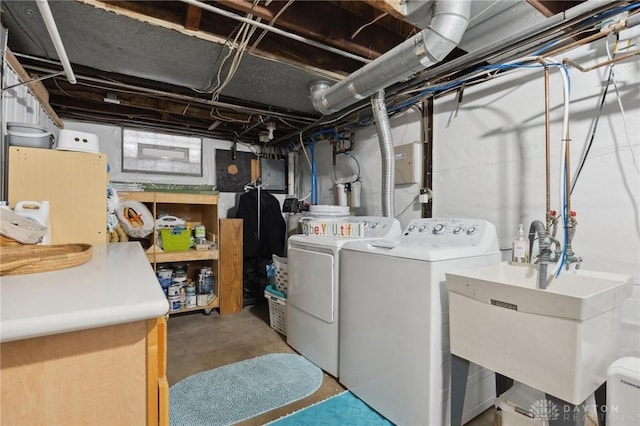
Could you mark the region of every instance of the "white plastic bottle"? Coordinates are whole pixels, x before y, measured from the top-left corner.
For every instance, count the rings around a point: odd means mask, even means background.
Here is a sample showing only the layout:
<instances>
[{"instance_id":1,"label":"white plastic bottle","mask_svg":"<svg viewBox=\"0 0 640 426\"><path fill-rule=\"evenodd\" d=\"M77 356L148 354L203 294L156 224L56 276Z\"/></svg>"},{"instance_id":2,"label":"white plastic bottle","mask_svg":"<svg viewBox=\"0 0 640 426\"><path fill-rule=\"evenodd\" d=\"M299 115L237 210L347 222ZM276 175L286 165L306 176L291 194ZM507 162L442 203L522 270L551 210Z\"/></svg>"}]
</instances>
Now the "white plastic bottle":
<instances>
[{"instance_id":1,"label":"white plastic bottle","mask_svg":"<svg viewBox=\"0 0 640 426\"><path fill-rule=\"evenodd\" d=\"M529 262L529 249L528 240L524 238L524 229L523 224L520 224L518 232L516 236L514 237L512 245L512 264L525 264Z\"/></svg>"},{"instance_id":2,"label":"white plastic bottle","mask_svg":"<svg viewBox=\"0 0 640 426\"><path fill-rule=\"evenodd\" d=\"M49 201L21 201L16 204L13 212L20 215L25 218L48 228L47 232L43 238L40 244L45 245L51 244L51 230L49 218L49 212L50 208Z\"/></svg>"}]
</instances>

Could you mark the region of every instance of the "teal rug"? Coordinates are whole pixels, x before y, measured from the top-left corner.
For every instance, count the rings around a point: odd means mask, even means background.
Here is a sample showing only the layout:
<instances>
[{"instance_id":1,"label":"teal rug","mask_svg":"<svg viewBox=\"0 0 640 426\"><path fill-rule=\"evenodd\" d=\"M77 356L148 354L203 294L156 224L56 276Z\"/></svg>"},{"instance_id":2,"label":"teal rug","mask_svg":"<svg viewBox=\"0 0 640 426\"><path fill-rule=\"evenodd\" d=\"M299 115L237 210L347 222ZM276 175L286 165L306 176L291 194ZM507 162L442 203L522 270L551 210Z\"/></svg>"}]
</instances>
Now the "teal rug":
<instances>
[{"instance_id":1,"label":"teal rug","mask_svg":"<svg viewBox=\"0 0 640 426\"><path fill-rule=\"evenodd\" d=\"M282 426L376 426L390 426L394 425L348 391L345 392L271 422L267 425Z\"/></svg>"},{"instance_id":2,"label":"teal rug","mask_svg":"<svg viewBox=\"0 0 640 426\"><path fill-rule=\"evenodd\" d=\"M169 402L169 418L171 426L230 425L255 416L306 397L316 391L322 384L323 377L322 370L301 356L294 354L269 354L202 372L188 377L170 387Z\"/></svg>"}]
</instances>

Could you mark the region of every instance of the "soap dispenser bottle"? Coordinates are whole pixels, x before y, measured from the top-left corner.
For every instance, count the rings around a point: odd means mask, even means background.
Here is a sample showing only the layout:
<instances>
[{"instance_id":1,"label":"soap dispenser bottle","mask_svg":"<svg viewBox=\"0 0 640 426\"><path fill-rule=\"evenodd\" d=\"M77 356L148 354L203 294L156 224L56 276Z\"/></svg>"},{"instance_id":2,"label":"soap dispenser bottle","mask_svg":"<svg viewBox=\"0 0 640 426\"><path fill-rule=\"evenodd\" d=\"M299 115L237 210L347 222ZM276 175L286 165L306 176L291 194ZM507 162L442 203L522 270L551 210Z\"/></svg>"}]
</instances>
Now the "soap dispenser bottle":
<instances>
[{"instance_id":1,"label":"soap dispenser bottle","mask_svg":"<svg viewBox=\"0 0 640 426\"><path fill-rule=\"evenodd\" d=\"M512 247L512 264L525 264L529 262L529 251L528 240L524 236L524 229L523 224L520 224L518 232L513 240Z\"/></svg>"}]
</instances>

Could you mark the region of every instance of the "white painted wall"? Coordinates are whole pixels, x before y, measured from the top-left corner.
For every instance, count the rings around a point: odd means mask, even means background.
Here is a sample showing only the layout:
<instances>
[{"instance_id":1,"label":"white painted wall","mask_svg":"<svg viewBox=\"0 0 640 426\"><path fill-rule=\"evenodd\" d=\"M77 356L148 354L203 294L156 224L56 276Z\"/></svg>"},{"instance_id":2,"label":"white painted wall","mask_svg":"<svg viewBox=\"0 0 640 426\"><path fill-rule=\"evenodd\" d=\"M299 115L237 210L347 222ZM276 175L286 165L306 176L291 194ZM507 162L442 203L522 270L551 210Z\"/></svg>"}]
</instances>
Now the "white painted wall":
<instances>
[{"instance_id":1,"label":"white painted wall","mask_svg":"<svg viewBox=\"0 0 640 426\"><path fill-rule=\"evenodd\" d=\"M110 176L111 181L127 182L156 183L199 185L215 185L215 149L231 149L232 142L206 138L203 139L203 177L134 173L122 172L121 166L122 146L122 129L118 126L112 126L81 122L65 121L65 128L97 134L99 138L100 151L107 154L111 171ZM235 204L235 193L219 193L219 214L222 218L227 217L227 213ZM238 144L238 151L250 151L247 147Z\"/></svg>"},{"instance_id":2,"label":"white painted wall","mask_svg":"<svg viewBox=\"0 0 640 426\"><path fill-rule=\"evenodd\" d=\"M511 242L520 222L527 228L533 219L545 219L544 98L543 69L513 71L510 75L466 90L456 116L456 94L437 99L434 106L434 185L433 217L474 217L488 220L496 225L501 248L505 259L510 258ZM578 225L573 244L576 254L583 257L583 269L621 273L633 276L632 296L623 304L623 333L620 356L640 356L640 145L640 62L636 59L615 65L615 73L626 118L626 130L613 85L609 89L594 143L572 196L572 209L577 212ZM570 124L572 176L585 149L595 117L606 67L585 73L570 67L571 85ZM364 177L362 207L354 213L361 215L380 215L380 155L375 128L371 126L358 132L355 154L361 163ZM562 85L558 69L552 69L551 77L552 208L559 211L559 176L562 108ZM329 144L320 142L316 147L320 188L320 204L333 203L331 153ZM394 145L420 139L419 114L394 117L391 121ZM407 206L412 206L399 217L403 225L411 218L420 217L419 204L410 202L419 190L417 185L395 188L395 215ZM603 39L588 46L582 47L555 59L571 58L586 67L607 60ZM337 175L352 174L354 167L344 158L339 161ZM638 38L639 30L622 32L621 39ZM303 182L308 192L308 174L304 173ZM302 160L302 169L307 172L306 161Z\"/></svg>"},{"instance_id":3,"label":"white painted wall","mask_svg":"<svg viewBox=\"0 0 640 426\"><path fill-rule=\"evenodd\" d=\"M360 174L362 181L362 207L354 210L354 214L361 216L382 216L381 181L382 165L378 138L375 126L370 126L356 132L355 141L355 147L352 153L358 160L361 167ZM319 185L319 204L336 204L335 197L331 144L327 141L318 141L315 146L316 163ZM390 118L390 123L394 146L420 141L421 134L420 111L416 109L411 109ZM411 219L420 216L421 209L416 198L419 193L420 186L416 184L396 185L394 197L394 204L397 217L403 226ZM337 178L355 175L357 171L357 165L353 160L344 155L337 155L335 174ZM308 194L310 190L309 167L302 153L299 157L301 171L300 183L302 188L297 195L301 198ZM422 176L421 163L417 163L418 175Z\"/></svg>"},{"instance_id":4,"label":"white painted wall","mask_svg":"<svg viewBox=\"0 0 640 426\"><path fill-rule=\"evenodd\" d=\"M514 71L510 76L465 91L457 116L452 119L456 98L452 95L435 102L434 133L434 216L473 216L489 220L496 225L501 247L509 257L511 241L520 222L528 227L533 219L545 219L544 100L544 83L542 69ZM624 333L620 354L640 356L640 175L639 167L640 62L632 60L615 66L615 75L626 117L626 129L613 85L609 90L591 151L571 197L572 209L577 212L578 225L573 244L576 254L582 257L584 269L621 273L633 276L633 295L623 306ZM589 139L606 73L605 67L586 73L570 67L571 85L570 125L571 173L573 177ZM558 69L551 72L551 95L552 209L560 211L559 192L559 175L562 110L562 85ZM603 40L554 59L570 58L585 66L591 66L607 59ZM625 31L620 39L638 37L638 31Z\"/></svg>"},{"instance_id":5,"label":"white painted wall","mask_svg":"<svg viewBox=\"0 0 640 426\"><path fill-rule=\"evenodd\" d=\"M216 185L215 166L215 149L231 150L233 144L229 141L207 138L203 138L203 177L135 173L123 172L121 167L122 145L122 131L121 127L74 121L64 121L66 129L81 131L96 134L99 138L100 151L107 155L111 172L110 177L111 181L126 182L156 183L195 185ZM229 211L234 208L236 201L236 193L220 192L219 197L219 218L228 218ZM247 152L252 152L247 146L238 143L237 150ZM285 195L274 194L281 204Z\"/></svg>"}]
</instances>

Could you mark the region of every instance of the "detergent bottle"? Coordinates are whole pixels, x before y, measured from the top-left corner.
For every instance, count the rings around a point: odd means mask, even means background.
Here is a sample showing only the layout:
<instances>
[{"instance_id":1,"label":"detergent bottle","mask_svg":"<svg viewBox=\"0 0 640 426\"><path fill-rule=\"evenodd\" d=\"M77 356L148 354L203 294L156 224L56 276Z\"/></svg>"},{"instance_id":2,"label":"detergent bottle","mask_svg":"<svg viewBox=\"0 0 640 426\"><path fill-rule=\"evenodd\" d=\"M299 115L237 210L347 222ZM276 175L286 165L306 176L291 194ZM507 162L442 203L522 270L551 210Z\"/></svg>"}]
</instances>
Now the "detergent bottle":
<instances>
[{"instance_id":1,"label":"detergent bottle","mask_svg":"<svg viewBox=\"0 0 640 426\"><path fill-rule=\"evenodd\" d=\"M518 232L513 240L512 247L512 264L525 264L529 262L529 251L528 240L524 238L524 227L522 223L519 226Z\"/></svg>"},{"instance_id":2,"label":"detergent bottle","mask_svg":"<svg viewBox=\"0 0 640 426\"><path fill-rule=\"evenodd\" d=\"M49 201L21 201L16 204L13 212L20 215L25 218L41 225L47 227L47 231L40 244L47 245L51 244L51 230L49 218L49 212L50 208Z\"/></svg>"}]
</instances>

